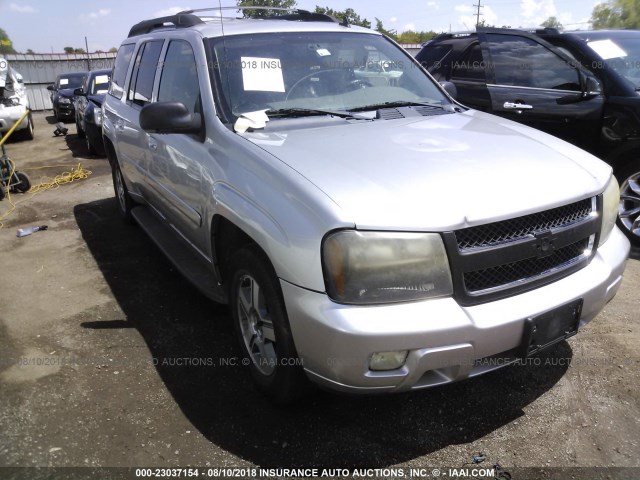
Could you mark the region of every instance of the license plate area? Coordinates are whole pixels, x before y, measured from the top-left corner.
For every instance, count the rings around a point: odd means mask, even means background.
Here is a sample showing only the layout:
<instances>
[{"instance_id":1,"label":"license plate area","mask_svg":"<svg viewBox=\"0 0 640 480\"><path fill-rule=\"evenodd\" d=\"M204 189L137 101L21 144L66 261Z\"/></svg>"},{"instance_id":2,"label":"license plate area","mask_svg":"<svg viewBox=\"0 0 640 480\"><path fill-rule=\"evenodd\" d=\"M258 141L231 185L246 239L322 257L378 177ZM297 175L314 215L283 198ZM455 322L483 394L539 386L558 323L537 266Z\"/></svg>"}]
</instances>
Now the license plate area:
<instances>
[{"instance_id":1,"label":"license plate area","mask_svg":"<svg viewBox=\"0 0 640 480\"><path fill-rule=\"evenodd\" d=\"M583 304L583 300L580 299L545 313L525 319L523 337L519 353L520 358L525 358L568 338L576 334L577 332Z\"/></svg>"}]
</instances>

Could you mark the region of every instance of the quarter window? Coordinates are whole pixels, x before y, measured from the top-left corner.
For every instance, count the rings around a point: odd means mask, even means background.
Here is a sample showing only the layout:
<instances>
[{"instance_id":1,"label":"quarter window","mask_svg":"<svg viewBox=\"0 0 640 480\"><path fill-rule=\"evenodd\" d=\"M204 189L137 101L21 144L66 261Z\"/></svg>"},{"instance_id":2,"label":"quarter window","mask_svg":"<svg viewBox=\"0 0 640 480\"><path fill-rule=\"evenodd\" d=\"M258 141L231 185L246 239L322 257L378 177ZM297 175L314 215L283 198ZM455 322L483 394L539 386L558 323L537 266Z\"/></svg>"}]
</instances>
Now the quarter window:
<instances>
[{"instance_id":1,"label":"quarter window","mask_svg":"<svg viewBox=\"0 0 640 480\"><path fill-rule=\"evenodd\" d=\"M542 45L529 38L510 35L492 34L487 34L488 44L494 69L495 79L496 84L514 86L560 90L581 91L577 69L570 65L563 59Z\"/></svg>"},{"instance_id":2,"label":"quarter window","mask_svg":"<svg viewBox=\"0 0 640 480\"><path fill-rule=\"evenodd\" d=\"M127 44L120 47L115 62L112 81L109 92L113 96L119 99L122 98L125 80L131 58L134 50L135 44Z\"/></svg>"},{"instance_id":3,"label":"quarter window","mask_svg":"<svg viewBox=\"0 0 640 480\"><path fill-rule=\"evenodd\" d=\"M452 78L462 80L485 81L485 62L484 62L480 45L476 44L467 50L460 59L453 62L452 69Z\"/></svg>"}]
</instances>

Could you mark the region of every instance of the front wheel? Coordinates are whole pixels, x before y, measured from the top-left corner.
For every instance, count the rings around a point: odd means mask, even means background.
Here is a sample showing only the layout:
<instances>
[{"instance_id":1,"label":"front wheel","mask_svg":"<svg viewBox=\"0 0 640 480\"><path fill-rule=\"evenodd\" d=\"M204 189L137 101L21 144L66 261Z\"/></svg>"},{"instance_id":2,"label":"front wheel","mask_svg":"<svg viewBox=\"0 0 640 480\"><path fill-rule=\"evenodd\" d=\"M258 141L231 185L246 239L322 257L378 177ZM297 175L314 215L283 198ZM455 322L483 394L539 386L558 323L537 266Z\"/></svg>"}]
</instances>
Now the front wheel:
<instances>
[{"instance_id":1,"label":"front wheel","mask_svg":"<svg viewBox=\"0 0 640 480\"><path fill-rule=\"evenodd\" d=\"M309 384L296 351L282 294L275 272L263 253L256 246L240 249L234 257L230 290L230 303L235 328L245 360L258 387L277 403L289 403L301 397L307 392Z\"/></svg>"},{"instance_id":2,"label":"front wheel","mask_svg":"<svg viewBox=\"0 0 640 480\"><path fill-rule=\"evenodd\" d=\"M616 176L620 183L620 191L621 195L620 199L618 221L618 225L629 239L634 246L640 246L640 162L635 162L625 166L616 171Z\"/></svg>"}]
</instances>

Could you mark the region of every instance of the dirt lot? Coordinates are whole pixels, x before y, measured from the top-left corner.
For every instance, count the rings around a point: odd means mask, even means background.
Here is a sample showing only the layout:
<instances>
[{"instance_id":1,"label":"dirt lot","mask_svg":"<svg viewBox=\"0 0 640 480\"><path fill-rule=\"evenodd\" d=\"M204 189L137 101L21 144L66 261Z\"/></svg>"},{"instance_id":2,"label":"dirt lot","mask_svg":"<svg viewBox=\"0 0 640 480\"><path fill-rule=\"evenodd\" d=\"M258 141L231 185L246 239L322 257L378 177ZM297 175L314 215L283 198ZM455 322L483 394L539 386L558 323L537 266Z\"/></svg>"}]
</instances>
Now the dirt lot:
<instances>
[{"instance_id":1,"label":"dirt lot","mask_svg":"<svg viewBox=\"0 0 640 480\"><path fill-rule=\"evenodd\" d=\"M9 155L37 183L69 169L80 161L92 176L37 195L14 195L18 208L3 221L0 287L0 467L0 478L36 478L36 472L5 467L233 467L405 469L386 474L394 479L410 468L425 469L423 479L434 469L468 467L474 455L487 457L478 467L490 467L499 462L515 478L640 478L640 260L630 259L622 288L603 313L575 337L542 354L538 365L513 366L467 382L410 394L359 398L321 392L295 408L275 408L253 389L247 370L240 364L228 310L205 299L181 277L138 228L124 225L117 215L107 160L89 156L70 123L68 137L53 137L53 117L36 113L36 140L6 144ZM46 224L50 229L17 239L16 228ZM559 467L608 467L563 472ZM7 198L0 203L0 216L10 208ZM106 478L111 474L104 472L92 478Z\"/></svg>"}]
</instances>

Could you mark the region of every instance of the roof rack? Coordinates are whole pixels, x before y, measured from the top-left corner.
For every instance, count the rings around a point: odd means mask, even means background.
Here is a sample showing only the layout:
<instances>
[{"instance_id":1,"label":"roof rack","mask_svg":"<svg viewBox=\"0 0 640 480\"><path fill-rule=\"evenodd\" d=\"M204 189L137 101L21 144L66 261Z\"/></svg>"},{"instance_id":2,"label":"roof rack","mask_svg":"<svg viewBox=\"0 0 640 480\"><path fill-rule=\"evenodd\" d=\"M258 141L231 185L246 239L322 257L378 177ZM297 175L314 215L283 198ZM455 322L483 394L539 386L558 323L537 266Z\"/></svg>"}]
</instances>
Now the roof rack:
<instances>
[{"instance_id":1,"label":"roof rack","mask_svg":"<svg viewBox=\"0 0 640 480\"><path fill-rule=\"evenodd\" d=\"M283 14L271 15L261 18L269 20L302 21L313 21L339 23L345 26L349 25L345 22L341 22L332 16L301 9L291 9L271 7L253 6L236 6L232 7L226 7L195 9L182 11L174 15L143 21L133 26L130 31L128 37L149 33L154 30L173 26L175 28L186 28L205 23L198 13L211 11L220 12L220 15L216 18L237 18L235 17L223 17L221 13L224 10L254 10L283 12Z\"/></svg>"},{"instance_id":2,"label":"roof rack","mask_svg":"<svg viewBox=\"0 0 640 480\"><path fill-rule=\"evenodd\" d=\"M331 16L324 14L312 12L301 9L291 9L275 7L255 6L231 6L229 7L219 7L196 9L180 12L182 14L193 14L201 12L214 11L220 12L226 10L245 11L243 10L255 11L257 10L262 11L287 12L286 14L272 15L260 18L272 20L275 19L279 20L300 21L317 21L339 23L339 20Z\"/></svg>"}]
</instances>

